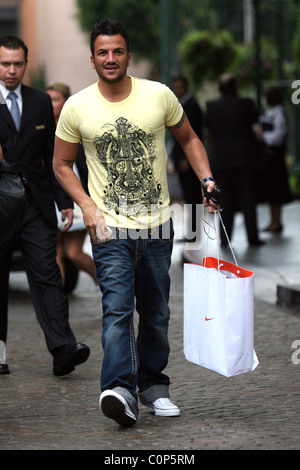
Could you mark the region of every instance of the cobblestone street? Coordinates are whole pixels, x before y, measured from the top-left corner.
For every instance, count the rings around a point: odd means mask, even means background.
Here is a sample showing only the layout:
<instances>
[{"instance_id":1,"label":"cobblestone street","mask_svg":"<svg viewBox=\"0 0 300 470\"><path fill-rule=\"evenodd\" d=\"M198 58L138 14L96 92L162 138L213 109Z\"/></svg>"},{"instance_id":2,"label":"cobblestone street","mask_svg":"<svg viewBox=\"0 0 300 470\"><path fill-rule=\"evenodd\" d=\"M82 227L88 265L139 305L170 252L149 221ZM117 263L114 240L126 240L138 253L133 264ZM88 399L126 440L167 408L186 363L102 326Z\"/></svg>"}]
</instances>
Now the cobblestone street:
<instances>
[{"instance_id":1,"label":"cobblestone street","mask_svg":"<svg viewBox=\"0 0 300 470\"><path fill-rule=\"evenodd\" d=\"M170 454L174 451L223 450L291 450L300 449L299 423L300 413L299 393L300 387L300 343L300 307L289 308L276 305L276 284L300 284L299 256L299 236L300 230L299 203L294 203L285 210L285 230L280 239L266 240L267 244L252 253L244 247L244 234L242 229L237 229L233 243L240 265L255 270L255 348L260 364L253 372L231 378L227 378L186 361L183 352L183 275L181 259L182 244L176 243L171 271L172 285L170 304L171 308L170 334L171 353L167 372L171 379L170 398L181 408L181 416L173 418L156 417L141 405L139 420L133 428L124 429L103 416L98 407L99 381L102 353L101 342L101 311L98 298L87 276L81 272L78 285L70 297L70 322L78 341L87 343L91 349L91 355L87 363L78 367L67 377L59 378L52 376L52 359L46 348L44 338L35 316L24 273L15 273L11 279L9 326L9 341L7 347L7 360L11 373L0 378L1 409L0 414L0 450L104 450L107 456L114 451L164 451Z\"/></svg>"}]
</instances>

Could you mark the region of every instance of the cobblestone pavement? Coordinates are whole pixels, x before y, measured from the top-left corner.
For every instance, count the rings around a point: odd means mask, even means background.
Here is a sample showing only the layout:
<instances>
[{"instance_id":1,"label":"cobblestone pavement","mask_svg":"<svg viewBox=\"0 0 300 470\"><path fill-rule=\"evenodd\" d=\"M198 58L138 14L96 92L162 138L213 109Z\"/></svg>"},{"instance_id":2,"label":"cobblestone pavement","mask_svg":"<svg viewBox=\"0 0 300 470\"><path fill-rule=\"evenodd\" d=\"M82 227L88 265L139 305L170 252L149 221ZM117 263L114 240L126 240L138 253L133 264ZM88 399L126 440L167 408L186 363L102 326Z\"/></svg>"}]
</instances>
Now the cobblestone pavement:
<instances>
[{"instance_id":1,"label":"cobblestone pavement","mask_svg":"<svg viewBox=\"0 0 300 470\"><path fill-rule=\"evenodd\" d=\"M181 416L172 418L156 417L141 405L139 420L132 428L124 429L102 415L98 407L99 381L102 353L100 341L101 331L101 311L98 299L87 276L81 272L78 285L70 297L70 321L78 341L86 342L91 347L91 355L87 363L78 367L67 377L57 378L52 375L52 360L46 349L44 338L33 311L31 299L23 272L12 275L11 284L9 326L9 342L7 346L7 360L12 374L0 378L0 450L104 450L109 456L114 451L127 451L133 454L135 450L196 453L200 450L292 450L300 448L299 424L300 412L299 396L300 382L300 345L300 307L286 308L276 305L275 293L277 281L292 283L299 281L299 249L290 260L277 266L275 261L291 251L291 245L296 242L295 229L299 237L299 203L284 211L287 218L285 231L280 242L268 238L266 246L259 248L262 260L265 256L269 261L260 265L243 245L241 231L233 242L244 267L254 265L257 277L255 283L255 348L260 364L253 372L231 378L227 378L186 361L183 352L183 276L180 243L176 243L171 271L172 285L170 303L171 309L170 334L171 353L167 372L171 378L170 397L181 409Z\"/></svg>"}]
</instances>

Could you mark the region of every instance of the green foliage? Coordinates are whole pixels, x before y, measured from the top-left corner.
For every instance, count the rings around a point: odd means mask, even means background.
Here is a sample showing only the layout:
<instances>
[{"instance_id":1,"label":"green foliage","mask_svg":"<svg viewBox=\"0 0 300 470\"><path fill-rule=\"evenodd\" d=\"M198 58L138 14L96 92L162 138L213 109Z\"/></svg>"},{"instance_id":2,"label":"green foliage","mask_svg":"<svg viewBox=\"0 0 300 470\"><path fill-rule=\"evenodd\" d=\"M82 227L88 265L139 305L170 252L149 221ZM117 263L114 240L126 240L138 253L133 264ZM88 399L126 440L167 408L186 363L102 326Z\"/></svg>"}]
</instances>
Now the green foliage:
<instances>
[{"instance_id":1,"label":"green foliage","mask_svg":"<svg viewBox=\"0 0 300 470\"><path fill-rule=\"evenodd\" d=\"M293 48L294 60L296 61L298 68L300 64L300 5L299 3L297 19L296 29L293 41Z\"/></svg>"},{"instance_id":2,"label":"green foliage","mask_svg":"<svg viewBox=\"0 0 300 470\"><path fill-rule=\"evenodd\" d=\"M77 0L77 4L79 11L78 18L80 25L85 32L90 32L93 24L97 22L101 21L101 17L103 20L103 15L102 11L104 7L107 2L104 0Z\"/></svg>"},{"instance_id":3,"label":"green foliage","mask_svg":"<svg viewBox=\"0 0 300 470\"><path fill-rule=\"evenodd\" d=\"M187 74L194 86L199 86L206 80L216 81L222 73L227 72L236 57L237 51L234 41L231 35L228 31L222 30L220 31L195 31L185 36L179 43L179 52Z\"/></svg>"},{"instance_id":4,"label":"green foliage","mask_svg":"<svg viewBox=\"0 0 300 470\"><path fill-rule=\"evenodd\" d=\"M254 43L249 43L247 44L239 45L237 57L233 66L232 70L237 76L240 86L250 86L255 83L257 68L256 48ZM262 80L270 80L276 78L278 57L278 52L272 43L265 38L261 38L261 65L260 74Z\"/></svg>"},{"instance_id":5,"label":"green foliage","mask_svg":"<svg viewBox=\"0 0 300 470\"><path fill-rule=\"evenodd\" d=\"M104 19L111 18L122 22L126 28L130 39L131 49L136 58L141 57L147 58L154 61L158 59L159 55L159 38L160 34L159 11L159 0L145 0L138 2L135 0L77 0L77 4L79 8L79 21L82 29L90 34L93 24L103 21Z\"/></svg>"}]
</instances>

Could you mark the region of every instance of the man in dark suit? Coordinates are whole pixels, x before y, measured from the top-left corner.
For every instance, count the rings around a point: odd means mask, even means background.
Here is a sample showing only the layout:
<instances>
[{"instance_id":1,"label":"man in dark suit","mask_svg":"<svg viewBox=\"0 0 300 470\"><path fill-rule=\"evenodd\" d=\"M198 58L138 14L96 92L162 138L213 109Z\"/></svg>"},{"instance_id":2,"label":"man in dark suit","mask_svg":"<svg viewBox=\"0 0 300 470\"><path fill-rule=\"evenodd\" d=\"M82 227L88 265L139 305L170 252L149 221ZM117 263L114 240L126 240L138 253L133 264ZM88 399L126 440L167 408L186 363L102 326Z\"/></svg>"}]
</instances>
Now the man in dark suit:
<instances>
[{"instance_id":1,"label":"man in dark suit","mask_svg":"<svg viewBox=\"0 0 300 470\"><path fill-rule=\"evenodd\" d=\"M188 161L179 143L174 139L174 144L171 150L170 158L174 165L175 170L177 171L182 190L185 203L189 205L191 210L188 225L187 240L192 240L195 236L196 231L200 226L200 222L197 218L197 205L198 205L203 203L202 196L201 184ZM198 103L189 91L188 82L185 77L180 75L173 78L172 81L172 88L174 93L177 97L182 105L185 113L193 129L199 138L202 139L203 125L203 113Z\"/></svg>"},{"instance_id":2,"label":"man in dark suit","mask_svg":"<svg viewBox=\"0 0 300 470\"><path fill-rule=\"evenodd\" d=\"M255 172L257 153L256 144L252 130L252 126L257 120L257 112L252 99L238 97L236 78L230 74L225 74L220 77L219 88L222 97L206 102L206 124L208 132L208 145L207 149L211 167L214 175L222 192L222 206L224 210L222 216L227 233L230 239L232 234L234 215L237 210L243 211L249 246L259 246L263 243L258 238L255 195ZM221 230L222 245L227 245L227 240L223 230Z\"/></svg>"},{"instance_id":3,"label":"man in dark suit","mask_svg":"<svg viewBox=\"0 0 300 470\"><path fill-rule=\"evenodd\" d=\"M60 271L56 261L56 244L57 222L54 204L55 199L67 223L65 229L69 228L72 223L73 213L73 203L56 181L52 167L55 125L50 97L45 93L36 90L21 83L26 69L28 50L23 41L13 36L4 36L0 41L0 89L7 104L0 105L0 143L4 151L3 159L20 174L25 185L28 199L24 215L13 237L0 245L0 339L6 344L9 279L10 264L16 237L21 248L33 302L37 317L45 336L47 347L53 357L53 373L57 376L65 375L73 371L75 366L86 361L89 355L89 349L85 344L77 343L68 321L68 301L63 289ZM7 364L0 364L0 374L10 373Z\"/></svg>"}]
</instances>

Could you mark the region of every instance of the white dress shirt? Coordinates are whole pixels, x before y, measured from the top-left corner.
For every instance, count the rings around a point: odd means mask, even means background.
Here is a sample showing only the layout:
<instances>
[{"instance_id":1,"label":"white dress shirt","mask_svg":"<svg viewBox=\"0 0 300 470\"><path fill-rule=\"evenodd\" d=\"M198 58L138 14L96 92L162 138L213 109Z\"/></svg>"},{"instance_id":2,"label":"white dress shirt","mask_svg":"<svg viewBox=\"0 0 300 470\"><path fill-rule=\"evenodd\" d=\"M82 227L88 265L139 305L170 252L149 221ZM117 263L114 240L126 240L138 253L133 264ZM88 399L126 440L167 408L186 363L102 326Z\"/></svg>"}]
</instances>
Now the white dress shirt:
<instances>
[{"instance_id":1,"label":"white dress shirt","mask_svg":"<svg viewBox=\"0 0 300 470\"><path fill-rule=\"evenodd\" d=\"M264 143L270 146L280 146L284 141L288 133L288 122L283 108L281 105L277 105L276 107L270 108L266 111L264 115L259 118L259 122L262 124L265 123L270 125L270 131L264 131L262 136Z\"/></svg>"},{"instance_id":2,"label":"white dress shirt","mask_svg":"<svg viewBox=\"0 0 300 470\"><path fill-rule=\"evenodd\" d=\"M22 115L22 101L21 84L19 84L17 88L14 90L13 91L17 96L17 103L20 111L20 115ZM12 103L10 99L7 99L7 97L11 90L9 90L0 83L0 90L5 100L9 110L10 110L11 106Z\"/></svg>"}]
</instances>

